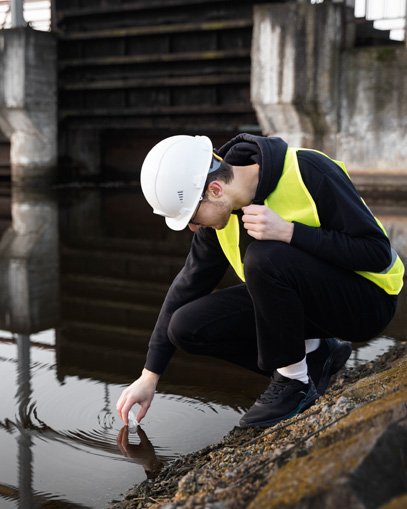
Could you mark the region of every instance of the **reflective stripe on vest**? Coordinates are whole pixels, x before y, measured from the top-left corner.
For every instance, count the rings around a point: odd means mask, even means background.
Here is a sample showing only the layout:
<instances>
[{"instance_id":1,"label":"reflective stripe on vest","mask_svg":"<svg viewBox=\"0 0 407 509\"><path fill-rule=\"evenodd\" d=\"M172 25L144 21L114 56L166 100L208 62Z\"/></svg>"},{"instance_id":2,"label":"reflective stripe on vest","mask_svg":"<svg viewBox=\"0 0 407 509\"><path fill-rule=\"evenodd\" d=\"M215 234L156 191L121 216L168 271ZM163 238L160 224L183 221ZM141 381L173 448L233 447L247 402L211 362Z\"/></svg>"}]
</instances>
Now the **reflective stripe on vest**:
<instances>
[{"instance_id":1,"label":"reflective stripe on vest","mask_svg":"<svg viewBox=\"0 0 407 509\"><path fill-rule=\"evenodd\" d=\"M281 177L274 191L265 199L264 204L272 209L287 221L296 221L312 227L319 227L320 223L316 205L302 179L297 160L297 150L310 150L306 149L288 148ZM229 221L225 228L221 230L216 230L217 236L223 251L229 262L241 280L245 281L244 268L240 255L239 244L239 219L235 214L231 214ZM392 248L392 262L384 271L377 273L362 271L354 271L358 274L368 279L383 289L389 294L398 294L403 286L404 265L396 252ZM343 162L333 160L345 173L349 177ZM383 226L377 218L374 219L383 231L387 235Z\"/></svg>"}]
</instances>

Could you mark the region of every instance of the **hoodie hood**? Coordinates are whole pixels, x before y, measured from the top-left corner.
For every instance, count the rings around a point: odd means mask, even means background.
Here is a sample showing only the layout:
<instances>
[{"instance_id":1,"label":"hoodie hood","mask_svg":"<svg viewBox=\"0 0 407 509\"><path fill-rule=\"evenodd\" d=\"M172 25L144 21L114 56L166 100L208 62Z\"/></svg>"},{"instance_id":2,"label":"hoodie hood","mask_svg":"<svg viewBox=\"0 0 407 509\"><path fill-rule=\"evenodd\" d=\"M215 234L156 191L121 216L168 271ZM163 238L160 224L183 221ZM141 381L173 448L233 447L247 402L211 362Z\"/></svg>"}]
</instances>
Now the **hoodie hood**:
<instances>
[{"instance_id":1,"label":"hoodie hood","mask_svg":"<svg viewBox=\"0 0 407 509\"><path fill-rule=\"evenodd\" d=\"M222 146L217 152L228 164L243 166L255 163L259 164L260 168L259 181L253 203L258 204L263 204L267 196L275 189L282 174L285 157L287 149L287 143L279 137L266 137L243 133L238 135Z\"/></svg>"}]
</instances>

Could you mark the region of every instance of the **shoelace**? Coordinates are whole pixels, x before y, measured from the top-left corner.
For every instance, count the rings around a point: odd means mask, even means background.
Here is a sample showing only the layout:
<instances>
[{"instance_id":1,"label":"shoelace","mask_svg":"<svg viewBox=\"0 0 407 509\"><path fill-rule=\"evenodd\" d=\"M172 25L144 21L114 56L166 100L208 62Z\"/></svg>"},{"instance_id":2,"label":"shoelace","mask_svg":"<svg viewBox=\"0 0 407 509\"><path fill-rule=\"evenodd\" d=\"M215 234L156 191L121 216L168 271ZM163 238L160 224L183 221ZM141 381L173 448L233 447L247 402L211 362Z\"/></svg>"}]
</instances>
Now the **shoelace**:
<instances>
[{"instance_id":1,"label":"shoelace","mask_svg":"<svg viewBox=\"0 0 407 509\"><path fill-rule=\"evenodd\" d=\"M259 396L258 400L262 403L270 403L277 399L280 394L287 388L288 384L283 381L273 380L269 385L265 391Z\"/></svg>"}]
</instances>

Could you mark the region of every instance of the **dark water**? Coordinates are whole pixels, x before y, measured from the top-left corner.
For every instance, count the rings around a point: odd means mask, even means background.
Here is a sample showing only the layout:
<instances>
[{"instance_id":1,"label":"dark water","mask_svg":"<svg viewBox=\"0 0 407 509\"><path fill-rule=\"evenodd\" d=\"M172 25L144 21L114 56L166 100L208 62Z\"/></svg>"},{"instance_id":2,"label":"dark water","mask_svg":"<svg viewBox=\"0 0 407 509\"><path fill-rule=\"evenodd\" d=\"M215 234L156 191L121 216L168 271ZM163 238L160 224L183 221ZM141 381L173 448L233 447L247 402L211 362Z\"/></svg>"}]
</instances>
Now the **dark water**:
<instances>
[{"instance_id":1,"label":"dark water","mask_svg":"<svg viewBox=\"0 0 407 509\"><path fill-rule=\"evenodd\" d=\"M94 189L64 188L52 193L12 191L11 196L3 195L0 250L0 275L2 290L0 300L0 508L69 507L100 508L158 470L161 464L178 455L196 450L218 440L237 423L240 415L264 387L265 379L224 363L177 355L160 383L157 395L139 433L128 436L116 414L115 403L123 387L137 377L143 365L147 341L169 282L181 266L190 241L190 232L173 232L167 229L160 218L153 216L136 188L121 189L117 188ZM356 348L348 364L353 365L373 359L400 339L407 339L405 293L397 317L383 336ZM388 209L380 212L400 250L405 242L406 211ZM7 205L12 207L12 222L7 216Z\"/></svg>"}]
</instances>

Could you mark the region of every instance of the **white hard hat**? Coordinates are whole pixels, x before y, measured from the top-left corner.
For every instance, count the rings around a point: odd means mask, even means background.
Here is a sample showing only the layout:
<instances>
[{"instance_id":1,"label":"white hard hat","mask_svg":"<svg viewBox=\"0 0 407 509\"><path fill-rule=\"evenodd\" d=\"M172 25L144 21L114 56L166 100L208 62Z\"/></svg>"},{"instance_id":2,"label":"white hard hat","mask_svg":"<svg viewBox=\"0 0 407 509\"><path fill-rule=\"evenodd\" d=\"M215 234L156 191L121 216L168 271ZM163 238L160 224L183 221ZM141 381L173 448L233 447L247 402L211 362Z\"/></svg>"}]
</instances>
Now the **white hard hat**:
<instances>
[{"instance_id":1,"label":"white hard hat","mask_svg":"<svg viewBox=\"0 0 407 509\"><path fill-rule=\"evenodd\" d=\"M186 227L199 203L211 164L213 147L210 139L205 136L176 135L163 140L153 147L147 155L142 165L140 181L143 194L155 213L164 216L167 224L172 230L181 230Z\"/></svg>"}]
</instances>

